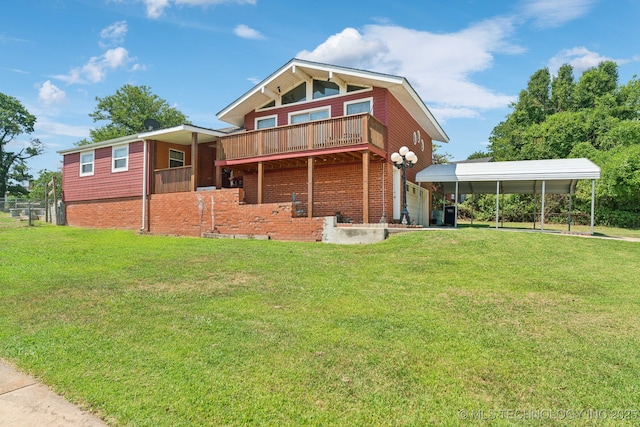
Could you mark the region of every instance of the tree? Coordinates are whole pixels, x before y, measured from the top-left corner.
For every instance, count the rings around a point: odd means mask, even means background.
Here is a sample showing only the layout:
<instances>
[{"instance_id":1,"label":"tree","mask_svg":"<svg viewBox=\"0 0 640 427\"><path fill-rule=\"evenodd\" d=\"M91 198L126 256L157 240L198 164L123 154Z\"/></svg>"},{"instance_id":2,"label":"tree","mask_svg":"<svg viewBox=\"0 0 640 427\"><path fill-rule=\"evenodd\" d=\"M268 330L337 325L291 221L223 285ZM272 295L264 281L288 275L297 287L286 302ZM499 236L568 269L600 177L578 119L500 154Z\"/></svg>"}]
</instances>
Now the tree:
<instances>
[{"instance_id":1,"label":"tree","mask_svg":"<svg viewBox=\"0 0 640 427\"><path fill-rule=\"evenodd\" d=\"M62 173L59 171L49 171L45 169L40 171L37 179L32 182L32 187L29 195L31 200L40 200L45 199L45 190L47 183L51 182L51 180L55 178L56 182L56 193L58 200L62 200Z\"/></svg>"},{"instance_id":2,"label":"tree","mask_svg":"<svg viewBox=\"0 0 640 427\"><path fill-rule=\"evenodd\" d=\"M4 197L7 192L16 195L26 194L27 190L18 183L30 177L25 161L43 152L43 144L37 139L33 139L23 148L16 152L8 151L6 146L20 135L33 133L36 117L29 113L16 98L0 93L0 197Z\"/></svg>"},{"instance_id":3,"label":"tree","mask_svg":"<svg viewBox=\"0 0 640 427\"><path fill-rule=\"evenodd\" d=\"M586 109L596 107L601 97L608 95L615 95L618 85L618 77L617 64L612 61L605 61L596 66L585 71L576 86L574 92L574 105L576 109Z\"/></svg>"},{"instance_id":4,"label":"tree","mask_svg":"<svg viewBox=\"0 0 640 427\"><path fill-rule=\"evenodd\" d=\"M555 113L566 111L571 111L573 107L573 93L575 85L572 66L568 64L564 64L559 68L557 76L554 77L551 83L551 89L552 93L551 98L551 106Z\"/></svg>"},{"instance_id":5,"label":"tree","mask_svg":"<svg viewBox=\"0 0 640 427\"><path fill-rule=\"evenodd\" d=\"M488 158L491 157L491 154L487 152L481 151L475 151L467 157L467 160L478 159Z\"/></svg>"},{"instance_id":6,"label":"tree","mask_svg":"<svg viewBox=\"0 0 640 427\"><path fill-rule=\"evenodd\" d=\"M110 123L90 131L91 142L93 143L137 133L145 130L144 121L148 119L153 119L160 123L161 127L165 128L189 123L186 116L175 108L170 106L167 101L152 93L151 88L144 86L137 86L126 84L112 95L102 98L96 97L97 105L93 113L89 114L94 122L109 121ZM77 145L85 145L88 140L82 140Z\"/></svg>"}]
</instances>

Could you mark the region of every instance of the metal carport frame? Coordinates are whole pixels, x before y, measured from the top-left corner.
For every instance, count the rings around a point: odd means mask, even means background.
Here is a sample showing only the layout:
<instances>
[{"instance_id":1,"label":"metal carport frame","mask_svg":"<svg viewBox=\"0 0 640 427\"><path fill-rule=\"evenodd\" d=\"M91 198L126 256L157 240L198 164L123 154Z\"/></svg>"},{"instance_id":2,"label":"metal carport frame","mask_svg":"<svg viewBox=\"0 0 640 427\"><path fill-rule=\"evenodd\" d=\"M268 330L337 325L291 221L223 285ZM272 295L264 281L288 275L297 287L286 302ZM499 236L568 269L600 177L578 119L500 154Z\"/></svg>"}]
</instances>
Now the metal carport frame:
<instances>
[{"instance_id":1,"label":"metal carport frame","mask_svg":"<svg viewBox=\"0 0 640 427\"><path fill-rule=\"evenodd\" d=\"M442 183L444 193L455 193L455 223L457 227L458 194L496 194L496 228L498 228L499 200L499 194L542 194L542 215L541 226L544 230L544 203L546 194L570 194L570 204L577 181L583 179L591 179L591 234L594 234L595 179L600 179L600 168L588 159L584 158L572 159L531 160L519 161L435 164L419 171L416 176L416 182Z\"/></svg>"}]
</instances>

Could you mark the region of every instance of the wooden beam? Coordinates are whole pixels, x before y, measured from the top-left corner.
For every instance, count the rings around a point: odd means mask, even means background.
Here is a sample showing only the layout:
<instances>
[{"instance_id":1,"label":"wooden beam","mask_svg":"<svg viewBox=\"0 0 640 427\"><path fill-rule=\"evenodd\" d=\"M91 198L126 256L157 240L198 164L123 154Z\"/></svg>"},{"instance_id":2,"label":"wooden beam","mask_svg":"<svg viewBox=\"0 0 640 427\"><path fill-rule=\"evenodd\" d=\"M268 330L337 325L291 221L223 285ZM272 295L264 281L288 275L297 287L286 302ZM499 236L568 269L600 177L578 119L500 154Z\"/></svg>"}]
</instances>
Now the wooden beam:
<instances>
[{"instance_id":1,"label":"wooden beam","mask_svg":"<svg viewBox=\"0 0 640 427\"><path fill-rule=\"evenodd\" d=\"M263 201L263 186L264 170L264 166L263 162L258 162L258 186L257 203L262 205Z\"/></svg>"},{"instance_id":2,"label":"wooden beam","mask_svg":"<svg viewBox=\"0 0 640 427\"><path fill-rule=\"evenodd\" d=\"M338 76L332 71L329 71L329 80L335 83L341 87L343 87L346 92L347 83Z\"/></svg>"},{"instance_id":3,"label":"wooden beam","mask_svg":"<svg viewBox=\"0 0 640 427\"><path fill-rule=\"evenodd\" d=\"M215 169L215 183L216 189L218 189L222 188L222 167L220 166L216 166Z\"/></svg>"},{"instance_id":4,"label":"wooden beam","mask_svg":"<svg viewBox=\"0 0 640 427\"><path fill-rule=\"evenodd\" d=\"M365 224L369 223L369 170L370 166L369 151L364 151L362 156L363 172L363 223Z\"/></svg>"},{"instance_id":5,"label":"wooden beam","mask_svg":"<svg viewBox=\"0 0 640 427\"><path fill-rule=\"evenodd\" d=\"M309 219L313 217L313 208L314 200L313 202L314 184L314 156L309 156L308 159L308 206L307 210Z\"/></svg>"},{"instance_id":6,"label":"wooden beam","mask_svg":"<svg viewBox=\"0 0 640 427\"><path fill-rule=\"evenodd\" d=\"M274 92L266 87L267 86L262 86L261 89L261 93L265 95L274 100L278 99L279 95Z\"/></svg>"},{"instance_id":7,"label":"wooden beam","mask_svg":"<svg viewBox=\"0 0 640 427\"><path fill-rule=\"evenodd\" d=\"M196 132L192 132L191 145L191 190L196 192L198 184L197 180L198 176L198 138Z\"/></svg>"},{"instance_id":8,"label":"wooden beam","mask_svg":"<svg viewBox=\"0 0 640 427\"><path fill-rule=\"evenodd\" d=\"M300 75L303 79L304 80L308 82L312 82L313 80L313 78L307 73L293 65L292 68L292 73Z\"/></svg>"}]
</instances>

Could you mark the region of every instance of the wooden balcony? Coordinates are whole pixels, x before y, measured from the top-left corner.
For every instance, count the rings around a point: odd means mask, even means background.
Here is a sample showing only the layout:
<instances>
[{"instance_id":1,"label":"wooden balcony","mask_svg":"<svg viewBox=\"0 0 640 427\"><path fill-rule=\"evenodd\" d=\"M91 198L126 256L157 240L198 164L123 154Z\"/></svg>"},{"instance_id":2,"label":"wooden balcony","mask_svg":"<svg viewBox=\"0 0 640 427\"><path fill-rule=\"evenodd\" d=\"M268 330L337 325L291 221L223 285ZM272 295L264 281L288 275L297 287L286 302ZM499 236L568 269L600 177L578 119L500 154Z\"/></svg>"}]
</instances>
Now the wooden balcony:
<instances>
[{"instance_id":1,"label":"wooden balcony","mask_svg":"<svg viewBox=\"0 0 640 427\"><path fill-rule=\"evenodd\" d=\"M156 170L154 172L154 193L158 194L165 193L186 192L191 191L192 187L191 182L191 166L181 167Z\"/></svg>"},{"instance_id":2,"label":"wooden balcony","mask_svg":"<svg viewBox=\"0 0 640 427\"><path fill-rule=\"evenodd\" d=\"M361 114L336 118L246 132L222 137L218 142L217 149L217 161L225 161L247 159L265 156L286 154L300 152L363 145L372 145L380 149L385 150L385 126L369 114Z\"/></svg>"}]
</instances>

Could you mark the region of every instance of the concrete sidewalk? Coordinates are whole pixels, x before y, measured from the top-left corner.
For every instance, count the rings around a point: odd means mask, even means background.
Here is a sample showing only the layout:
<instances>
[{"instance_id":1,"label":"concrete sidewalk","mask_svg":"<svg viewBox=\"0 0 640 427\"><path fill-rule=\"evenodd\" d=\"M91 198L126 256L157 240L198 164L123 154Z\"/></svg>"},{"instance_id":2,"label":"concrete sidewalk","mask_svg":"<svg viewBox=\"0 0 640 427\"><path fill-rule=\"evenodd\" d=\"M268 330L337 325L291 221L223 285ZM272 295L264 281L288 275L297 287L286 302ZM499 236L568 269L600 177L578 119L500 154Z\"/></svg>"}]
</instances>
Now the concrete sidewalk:
<instances>
[{"instance_id":1,"label":"concrete sidewalk","mask_svg":"<svg viewBox=\"0 0 640 427\"><path fill-rule=\"evenodd\" d=\"M0 427L51 426L108 426L103 421L91 414L81 410L53 392L43 384L19 371L0 359Z\"/></svg>"}]
</instances>

